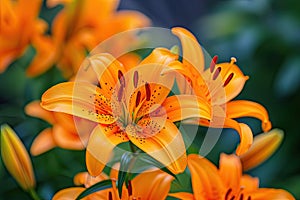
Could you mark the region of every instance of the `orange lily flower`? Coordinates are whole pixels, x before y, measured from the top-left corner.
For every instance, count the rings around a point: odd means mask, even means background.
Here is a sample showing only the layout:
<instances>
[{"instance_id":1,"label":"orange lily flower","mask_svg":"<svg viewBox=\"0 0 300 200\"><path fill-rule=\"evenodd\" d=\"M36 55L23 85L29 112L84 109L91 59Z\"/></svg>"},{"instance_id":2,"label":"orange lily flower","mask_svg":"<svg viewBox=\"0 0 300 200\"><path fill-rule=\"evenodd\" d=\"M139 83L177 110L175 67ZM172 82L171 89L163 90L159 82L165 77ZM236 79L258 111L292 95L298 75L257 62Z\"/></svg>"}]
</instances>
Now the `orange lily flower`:
<instances>
[{"instance_id":1,"label":"orange lily flower","mask_svg":"<svg viewBox=\"0 0 300 200\"><path fill-rule=\"evenodd\" d=\"M14 131L7 125L1 125L1 153L3 162L7 169L14 178L25 191L32 191L35 186L35 179L32 164L30 158L26 149L22 142Z\"/></svg>"},{"instance_id":2,"label":"orange lily flower","mask_svg":"<svg viewBox=\"0 0 300 200\"><path fill-rule=\"evenodd\" d=\"M88 144L86 154L86 160L88 171L94 176L99 175L107 162L109 161L111 153L115 146L121 143L130 141L136 146L159 161L170 169L174 173L180 173L186 168L186 161L185 146L181 134L173 122L193 117L200 117L209 119L210 115L210 110L206 110L206 104L193 95L168 96L174 81L174 77L171 73L167 74L163 74L163 66L167 66L176 60L178 56L163 48L159 48L155 50L137 66L127 71L124 69L123 65L109 54L97 54L89 58L89 67L84 68L93 70L100 81L96 86L88 82L72 82L62 83L52 87L43 94L41 104L43 108L53 111L62 112L84 118L98 123L91 135ZM160 111L165 110L165 115Z\"/></svg>"},{"instance_id":3,"label":"orange lily flower","mask_svg":"<svg viewBox=\"0 0 300 200\"><path fill-rule=\"evenodd\" d=\"M40 106L40 101L35 101L30 103L25 107L25 111L28 115L42 119L48 122L53 127L44 129L35 139L32 144L30 151L32 155L38 155L50 150L55 147L74 150L80 150L85 149L89 136L92 130L96 123L80 118L76 118L76 122L81 124L80 128L85 129L78 131L74 121L73 116L64 113L47 111Z\"/></svg>"},{"instance_id":4,"label":"orange lily flower","mask_svg":"<svg viewBox=\"0 0 300 200\"><path fill-rule=\"evenodd\" d=\"M253 138L252 132L248 125L235 121L234 118L247 117L254 117L260 119L262 122L262 128L265 132L271 130L271 124L269 120L268 114L265 108L259 104L251 101L243 100L231 100L234 98L241 92L248 77L244 75L237 65L235 64L236 59L232 57L230 63L224 63L216 64L217 58L215 56L209 68L205 70L204 67L204 57L202 49L194 36L188 30L178 27L172 29L173 34L179 37L182 45L183 53L183 65L174 64L173 68L177 70L185 76L186 82L179 78L178 79L179 88L182 92L187 94L192 93L206 100L212 108L212 120L202 119L196 121L195 123L206 126L222 128L232 128L238 131L240 135L240 144L236 151L237 154L240 155L246 152L252 144ZM187 89L191 87L194 90Z\"/></svg>"},{"instance_id":5,"label":"orange lily flower","mask_svg":"<svg viewBox=\"0 0 300 200\"><path fill-rule=\"evenodd\" d=\"M190 154L188 157L188 164L191 174L193 194L184 192L169 194L171 196L182 199L199 199L232 200L266 200L264 199L275 200L279 199L292 200L296 199L291 194L286 191L281 189L265 188L259 188L259 179L246 175L242 175L242 166L239 157L232 155L221 154L220 160L219 169L207 159L195 154Z\"/></svg>"},{"instance_id":6,"label":"orange lily flower","mask_svg":"<svg viewBox=\"0 0 300 200\"><path fill-rule=\"evenodd\" d=\"M0 73L4 72L7 67L17 58L23 55L27 47L31 44L35 49L37 53L36 58L32 61L35 65L38 61L39 67L43 67L46 61L50 59L54 56L52 52L53 50L50 38L44 35L47 30L47 24L43 20L38 17L42 2L42 0L34 0L30 1L22 0L15 1L11 0L1 0L0 5Z\"/></svg>"},{"instance_id":7,"label":"orange lily flower","mask_svg":"<svg viewBox=\"0 0 300 200\"><path fill-rule=\"evenodd\" d=\"M82 1L72 0L68 1L62 0L48 0L47 4L51 7L61 3L65 6L56 17L53 22L52 27L52 34L55 56L52 60L48 60L47 66L43 68L38 65L31 65L28 70L28 74L35 75L42 73L55 64L61 69L65 77L69 78L75 75L85 57L87 56L87 51L90 51L94 48L101 42L113 35L120 32L135 28L148 26L150 23L147 17L136 11L116 11L119 1L117 0L88 0Z\"/></svg>"},{"instance_id":8,"label":"orange lily flower","mask_svg":"<svg viewBox=\"0 0 300 200\"><path fill-rule=\"evenodd\" d=\"M141 199L165 199L167 196L170 189L171 183L174 179L172 176L160 170L154 170L150 171L146 171L138 175L129 182L129 187L127 188L123 185L122 194L122 199L126 200ZM82 192L87 188L100 181L108 179L107 175L103 173L96 177L90 176L87 172L83 172L78 174L74 177L74 181L75 185L84 185L84 187L73 187L61 190L54 195L53 200L65 199L66 200L72 200L76 198ZM93 193L82 199L85 200L100 200L104 199L113 200L120 200L118 191L116 187L116 179L118 174L118 170L112 170L110 177L112 180L112 188L107 189ZM144 182L147 181L147 184Z\"/></svg>"}]
</instances>

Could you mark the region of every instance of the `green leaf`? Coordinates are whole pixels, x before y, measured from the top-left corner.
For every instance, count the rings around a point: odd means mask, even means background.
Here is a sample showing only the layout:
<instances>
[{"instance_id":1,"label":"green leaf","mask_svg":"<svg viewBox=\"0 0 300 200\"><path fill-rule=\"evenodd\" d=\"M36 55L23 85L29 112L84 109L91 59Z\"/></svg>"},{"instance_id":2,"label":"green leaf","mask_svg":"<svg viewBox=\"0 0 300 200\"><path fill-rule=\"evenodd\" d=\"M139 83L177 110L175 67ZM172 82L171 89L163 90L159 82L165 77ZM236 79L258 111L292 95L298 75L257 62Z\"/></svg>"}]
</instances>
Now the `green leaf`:
<instances>
[{"instance_id":1,"label":"green leaf","mask_svg":"<svg viewBox=\"0 0 300 200\"><path fill-rule=\"evenodd\" d=\"M91 194L105 189L113 187L112 186L112 181L110 180L104 180L102 181L97 183L88 188L81 193L76 199L77 200L79 200Z\"/></svg>"},{"instance_id":2,"label":"green leaf","mask_svg":"<svg viewBox=\"0 0 300 200\"><path fill-rule=\"evenodd\" d=\"M120 199L122 196L122 187L125 181L127 187L128 183L129 178L133 175L130 172L133 167L136 160L136 154L131 152L126 152L122 155L120 163L120 167L118 175L117 187L118 189Z\"/></svg>"}]
</instances>

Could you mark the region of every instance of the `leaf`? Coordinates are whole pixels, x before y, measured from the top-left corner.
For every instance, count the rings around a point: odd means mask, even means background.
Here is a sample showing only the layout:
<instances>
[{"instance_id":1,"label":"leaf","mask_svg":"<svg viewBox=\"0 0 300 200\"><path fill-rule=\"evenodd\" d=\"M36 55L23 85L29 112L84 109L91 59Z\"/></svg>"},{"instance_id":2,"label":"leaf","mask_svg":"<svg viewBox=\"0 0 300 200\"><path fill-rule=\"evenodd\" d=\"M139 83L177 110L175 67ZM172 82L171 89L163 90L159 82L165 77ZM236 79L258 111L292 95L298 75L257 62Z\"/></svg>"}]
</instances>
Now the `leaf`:
<instances>
[{"instance_id":1,"label":"leaf","mask_svg":"<svg viewBox=\"0 0 300 200\"><path fill-rule=\"evenodd\" d=\"M122 196L122 187L124 183L125 182L126 182L126 186L128 185L128 181L131 176L130 170L132 169L136 160L136 156L135 153L130 152L126 152L122 155L120 163L120 167L118 175L117 187L118 189L120 199Z\"/></svg>"},{"instance_id":2,"label":"leaf","mask_svg":"<svg viewBox=\"0 0 300 200\"><path fill-rule=\"evenodd\" d=\"M76 199L77 200L79 200L91 194L105 189L113 187L112 186L112 181L110 180L104 180L102 181L97 183L88 188L81 193Z\"/></svg>"}]
</instances>

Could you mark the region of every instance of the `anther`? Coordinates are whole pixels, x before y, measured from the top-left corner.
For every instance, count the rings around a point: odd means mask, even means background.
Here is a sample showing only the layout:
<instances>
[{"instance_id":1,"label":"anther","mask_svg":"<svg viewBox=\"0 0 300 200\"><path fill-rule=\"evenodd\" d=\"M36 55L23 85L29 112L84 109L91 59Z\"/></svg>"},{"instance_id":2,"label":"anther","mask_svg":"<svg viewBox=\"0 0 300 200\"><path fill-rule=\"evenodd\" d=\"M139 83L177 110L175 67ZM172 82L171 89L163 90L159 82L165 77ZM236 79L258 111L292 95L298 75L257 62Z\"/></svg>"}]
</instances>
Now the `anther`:
<instances>
[{"instance_id":1,"label":"anther","mask_svg":"<svg viewBox=\"0 0 300 200\"><path fill-rule=\"evenodd\" d=\"M128 182L128 195L131 196L132 196L132 184L130 179Z\"/></svg>"},{"instance_id":2,"label":"anther","mask_svg":"<svg viewBox=\"0 0 300 200\"><path fill-rule=\"evenodd\" d=\"M146 82L145 86L146 92L146 100L149 101L151 96L151 92L149 83Z\"/></svg>"},{"instance_id":3,"label":"anther","mask_svg":"<svg viewBox=\"0 0 300 200\"><path fill-rule=\"evenodd\" d=\"M136 107L139 105L141 96L141 92L139 91L137 92L136 101Z\"/></svg>"},{"instance_id":4,"label":"anther","mask_svg":"<svg viewBox=\"0 0 300 200\"><path fill-rule=\"evenodd\" d=\"M133 81L134 87L137 88L138 82L138 77L139 79L138 75L138 71L136 71L134 72Z\"/></svg>"},{"instance_id":5,"label":"anther","mask_svg":"<svg viewBox=\"0 0 300 200\"><path fill-rule=\"evenodd\" d=\"M237 59L235 57L231 57L231 61L230 64L233 64L237 62Z\"/></svg>"},{"instance_id":6,"label":"anther","mask_svg":"<svg viewBox=\"0 0 300 200\"><path fill-rule=\"evenodd\" d=\"M221 67L218 67L213 75L213 80L216 80L219 75L221 71Z\"/></svg>"},{"instance_id":7,"label":"anther","mask_svg":"<svg viewBox=\"0 0 300 200\"><path fill-rule=\"evenodd\" d=\"M232 72L227 78L224 83L223 85L224 87L227 86L232 79L234 75Z\"/></svg>"},{"instance_id":8,"label":"anther","mask_svg":"<svg viewBox=\"0 0 300 200\"><path fill-rule=\"evenodd\" d=\"M118 96L118 101L121 101L123 94L123 89L121 86L118 91L118 95L117 98Z\"/></svg>"},{"instance_id":9,"label":"anther","mask_svg":"<svg viewBox=\"0 0 300 200\"><path fill-rule=\"evenodd\" d=\"M248 196L247 200L251 200L251 196Z\"/></svg>"},{"instance_id":10,"label":"anther","mask_svg":"<svg viewBox=\"0 0 300 200\"><path fill-rule=\"evenodd\" d=\"M232 191L231 187L230 189L228 189L225 195L225 200L228 200L228 198L230 194Z\"/></svg>"},{"instance_id":11,"label":"anther","mask_svg":"<svg viewBox=\"0 0 300 200\"><path fill-rule=\"evenodd\" d=\"M244 195L242 194L241 193L239 200L243 200L244 199Z\"/></svg>"},{"instance_id":12,"label":"anther","mask_svg":"<svg viewBox=\"0 0 300 200\"><path fill-rule=\"evenodd\" d=\"M108 200L112 200L113 198L112 197L112 193L110 191L108 194Z\"/></svg>"},{"instance_id":13,"label":"anther","mask_svg":"<svg viewBox=\"0 0 300 200\"><path fill-rule=\"evenodd\" d=\"M122 87L125 87L125 82L123 72L122 74L121 70L118 70L118 78Z\"/></svg>"},{"instance_id":14,"label":"anther","mask_svg":"<svg viewBox=\"0 0 300 200\"><path fill-rule=\"evenodd\" d=\"M210 64L210 72L212 73L213 72L218 59L218 57L216 54L212 59L212 60Z\"/></svg>"}]
</instances>

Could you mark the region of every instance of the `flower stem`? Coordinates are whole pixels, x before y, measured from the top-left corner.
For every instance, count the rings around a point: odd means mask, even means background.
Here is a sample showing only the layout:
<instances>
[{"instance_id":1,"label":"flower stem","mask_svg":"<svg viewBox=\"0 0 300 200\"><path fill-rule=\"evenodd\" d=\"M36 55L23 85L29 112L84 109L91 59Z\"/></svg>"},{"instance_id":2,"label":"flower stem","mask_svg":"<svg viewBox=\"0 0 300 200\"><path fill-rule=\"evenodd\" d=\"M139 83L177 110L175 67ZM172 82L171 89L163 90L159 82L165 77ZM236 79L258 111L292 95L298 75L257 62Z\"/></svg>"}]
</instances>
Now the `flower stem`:
<instances>
[{"instance_id":1,"label":"flower stem","mask_svg":"<svg viewBox=\"0 0 300 200\"><path fill-rule=\"evenodd\" d=\"M33 200L41 200L41 199L36 192L35 189L31 188L33 189L31 189L28 191Z\"/></svg>"}]
</instances>

